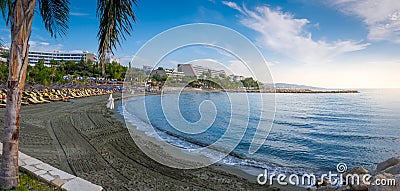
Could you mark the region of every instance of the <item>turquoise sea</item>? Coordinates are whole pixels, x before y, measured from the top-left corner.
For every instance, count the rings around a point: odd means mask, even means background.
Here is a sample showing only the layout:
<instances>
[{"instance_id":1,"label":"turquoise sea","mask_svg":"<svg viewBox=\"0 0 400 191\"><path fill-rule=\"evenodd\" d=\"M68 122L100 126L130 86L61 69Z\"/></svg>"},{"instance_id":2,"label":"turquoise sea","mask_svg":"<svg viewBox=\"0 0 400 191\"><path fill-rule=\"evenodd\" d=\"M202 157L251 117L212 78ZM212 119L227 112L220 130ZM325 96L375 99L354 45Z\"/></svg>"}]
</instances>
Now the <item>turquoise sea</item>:
<instances>
[{"instance_id":1,"label":"turquoise sea","mask_svg":"<svg viewBox=\"0 0 400 191\"><path fill-rule=\"evenodd\" d=\"M376 164L390 157L400 155L400 89L368 89L355 94L276 94L276 112L271 132L262 147L254 154L249 154L248 150L259 120L268 120L259 117L262 110L260 96L256 94L248 94L249 100L244 100L234 103L236 110L232 112L231 99L236 95L223 92L217 93L195 93L173 94L145 96L146 112L134 108L139 108L138 104L143 104L143 98L136 97L125 100L125 107L130 117L127 121L137 125L150 125L143 122L147 117L159 135L167 142L183 148L196 148L209 145L218 140L225 132L230 122L233 127L247 126L246 132L243 138L230 155L220 162L239 167L253 167L287 173L303 173L307 172L320 173L335 170L338 163L346 163L349 168L361 165L372 170ZM175 129L173 122L182 120L173 117L182 117L191 124L200 121L197 125L201 126L204 120L199 120L203 117L214 117L212 122L206 120L203 124L212 124L207 130L198 134L184 133ZM164 112L168 112L168 107L172 107L178 103L180 114L166 117ZM244 110L236 109L241 107L242 103Z\"/></svg>"}]
</instances>

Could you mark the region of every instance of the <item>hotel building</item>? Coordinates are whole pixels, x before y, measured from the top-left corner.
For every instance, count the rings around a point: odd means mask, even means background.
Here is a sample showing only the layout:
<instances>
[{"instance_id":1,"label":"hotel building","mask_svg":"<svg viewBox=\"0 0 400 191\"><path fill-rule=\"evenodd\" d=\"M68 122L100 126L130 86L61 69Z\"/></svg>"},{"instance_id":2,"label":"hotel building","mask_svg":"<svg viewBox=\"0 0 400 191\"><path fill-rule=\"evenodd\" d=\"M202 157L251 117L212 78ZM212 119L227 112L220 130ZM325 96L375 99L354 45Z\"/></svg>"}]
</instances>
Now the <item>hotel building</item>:
<instances>
[{"instance_id":1,"label":"hotel building","mask_svg":"<svg viewBox=\"0 0 400 191\"><path fill-rule=\"evenodd\" d=\"M97 58L95 54L84 51L76 53L71 53L56 51L52 52L34 51L29 51L28 60L29 58L29 64L33 66L38 63L39 59L43 59L46 65L50 64L51 59L52 60L59 61L71 61L78 62L82 60L86 61L90 59L91 60L95 62L97 62Z\"/></svg>"},{"instance_id":2,"label":"hotel building","mask_svg":"<svg viewBox=\"0 0 400 191\"><path fill-rule=\"evenodd\" d=\"M91 60L94 62L98 61L96 55L87 51L76 52L72 53L56 51L51 52L49 51L29 51L28 57L28 61L29 65L33 66L38 63L39 59L43 59L46 66L49 66L51 60L60 61L70 61L79 62L83 59L84 61ZM0 51L1 55L3 55L10 52L10 48L6 46L0 46ZM7 62L7 58L0 57L0 61L3 62ZM107 60L110 61L120 61L113 58L115 60Z\"/></svg>"},{"instance_id":3,"label":"hotel building","mask_svg":"<svg viewBox=\"0 0 400 191\"><path fill-rule=\"evenodd\" d=\"M222 75L220 74L226 75L226 72L223 70L216 70L201 66L194 65L190 64L178 64L178 71L181 72L186 76L199 77L205 73L210 73L211 75L211 77L216 77Z\"/></svg>"}]
</instances>

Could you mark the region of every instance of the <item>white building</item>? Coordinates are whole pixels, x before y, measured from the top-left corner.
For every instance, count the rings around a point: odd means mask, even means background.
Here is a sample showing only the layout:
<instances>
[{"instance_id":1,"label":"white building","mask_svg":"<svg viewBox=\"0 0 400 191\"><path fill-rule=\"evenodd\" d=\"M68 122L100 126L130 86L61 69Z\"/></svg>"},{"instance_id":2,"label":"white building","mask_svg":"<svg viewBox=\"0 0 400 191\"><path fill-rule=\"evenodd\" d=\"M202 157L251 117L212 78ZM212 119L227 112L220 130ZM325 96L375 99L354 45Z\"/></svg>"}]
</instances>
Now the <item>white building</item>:
<instances>
[{"instance_id":1,"label":"white building","mask_svg":"<svg viewBox=\"0 0 400 191\"><path fill-rule=\"evenodd\" d=\"M240 81L245 79L245 77L243 76L237 75L233 75L233 74L229 76L231 80L231 81L236 82L240 82Z\"/></svg>"},{"instance_id":2,"label":"white building","mask_svg":"<svg viewBox=\"0 0 400 191\"><path fill-rule=\"evenodd\" d=\"M169 77L182 77L184 76L184 72L181 72L177 70L171 69L165 69L166 75Z\"/></svg>"},{"instance_id":3,"label":"white building","mask_svg":"<svg viewBox=\"0 0 400 191\"><path fill-rule=\"evenodd\" d=\"M29 64L33 66L39 62L39 60L43 59L46 65L50 64L51 59L52 60L59 61L71 61L78 62L82 60L86 61L89 59L97 63L97 59L96 55L87 51L83 51L79 53L71 53L56 51L51 52L39 51L29 51L28 60L29 58Z\"/></svg>"},{"instance_id":4,"label":"white building","mask_svg":"<svg viewBox=\"0 0 400 191\"><path fill-rule=\"evenodd\" d=\"M221 75L226 75L226 72L223 70L217 70L211 69L207 67L194 65L190 64L179 64L178 66L178 70L179 72L183 72L185 76L200 77L200 76L205 74L208 73L212 76L210 77L217 77Z\"/></svg>"},{"instance_id":5,"label":"white building","mask_svg":"<svg viewBox=\"0 0 400 191\"><path fill-rule=\"evenodd\" d=\"M73 52L68 52L52 51L54 52L46 51L29 51L28 57L28 61L29 65L33 66L37 64L39 60L43 59L45 64L46 65L50 64L51 59L52 60L59 61L70 61L79 62L83 59L85 62L89 59L93 61L93 62L97 62L97 56L94 54L87 51L77 52L71 53ZM4 47L0 47L0 52L4 54L4 53L8 53L10 52L10 48L5 46ZM3 61L7 61L7 58L0 58L2 62Z\"/></svg>"},{"instance_id":6,"label":"white building","mask_svg":"<svg viewBox=\"0 0 400 191\"><path fill-rule=\"evenodd\" d=\"M0 62L7 62L8 60L8 58L2 57L6 54L9 53L10 49L8 46L0 46Z\"/></svg>"}]
</instances>

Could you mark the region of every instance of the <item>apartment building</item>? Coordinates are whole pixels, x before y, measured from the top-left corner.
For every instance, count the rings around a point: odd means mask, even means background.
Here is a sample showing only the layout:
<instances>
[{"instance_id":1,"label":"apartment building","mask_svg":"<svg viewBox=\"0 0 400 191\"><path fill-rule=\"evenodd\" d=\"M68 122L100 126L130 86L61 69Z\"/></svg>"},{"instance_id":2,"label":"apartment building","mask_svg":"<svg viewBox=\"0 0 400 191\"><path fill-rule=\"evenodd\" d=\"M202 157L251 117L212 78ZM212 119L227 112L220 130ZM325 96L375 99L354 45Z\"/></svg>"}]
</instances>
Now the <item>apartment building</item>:
<instances>
[{"instance_id":1,"label":"apartment building","mask_svg":"<svg viewBox=\"0 0 400 191\"><path fill-rule=\"evenodd\" d=\"M46 65L48 65L49 64L51 60L60 61L71 61L78 62L82 60L86 61L90 59L91 60L95 62L97 62L97 56L94 54L87 51L77 52L72 53L56 51L51 52L39 51L29 51L28 60L29 58L29 64L33 66L38 63L40 59L43 59Z\"/></svg>"}]
</instances>

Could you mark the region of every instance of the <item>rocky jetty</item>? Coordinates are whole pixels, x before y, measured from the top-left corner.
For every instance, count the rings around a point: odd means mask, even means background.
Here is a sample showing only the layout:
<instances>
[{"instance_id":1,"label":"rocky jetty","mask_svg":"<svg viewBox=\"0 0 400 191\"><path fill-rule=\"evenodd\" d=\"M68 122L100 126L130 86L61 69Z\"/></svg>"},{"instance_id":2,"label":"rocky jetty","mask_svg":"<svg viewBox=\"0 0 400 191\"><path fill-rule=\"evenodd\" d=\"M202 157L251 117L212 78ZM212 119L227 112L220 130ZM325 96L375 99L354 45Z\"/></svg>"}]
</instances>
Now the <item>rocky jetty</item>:
<instances>
[{"instance_id":1,"label":"rocky jetty","mask_svg":"<svg viewBox=\"0 0 400 191\"><path fill-rule=\"evenodd\" d=\"M313 94L318 93L359 93L359 91L355 90L319 90L301 89L276 89L275 92L278 93L315 93Z\"/></svg>"},{"instance_id":2,"label":"rocky jetty","mask_svg":"<svg viewBox=\"0 0 400 191\"><path fill-rule=\"evenodd\" d=\"M360 93L359 91L355 90L320 90L300 89L289 89L281 88L278 88L274 89L233 89L229 89L223 90L221 91L232 92L245 93L243 92L252 93L300 93L311 94L330 93Z\"/></svg>"}]
</instances>

